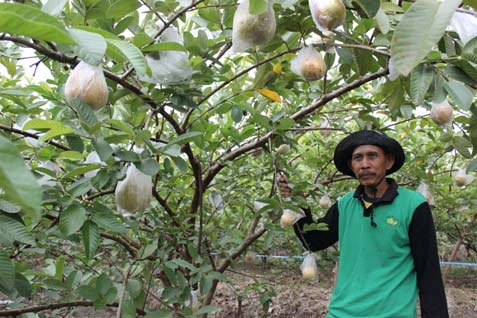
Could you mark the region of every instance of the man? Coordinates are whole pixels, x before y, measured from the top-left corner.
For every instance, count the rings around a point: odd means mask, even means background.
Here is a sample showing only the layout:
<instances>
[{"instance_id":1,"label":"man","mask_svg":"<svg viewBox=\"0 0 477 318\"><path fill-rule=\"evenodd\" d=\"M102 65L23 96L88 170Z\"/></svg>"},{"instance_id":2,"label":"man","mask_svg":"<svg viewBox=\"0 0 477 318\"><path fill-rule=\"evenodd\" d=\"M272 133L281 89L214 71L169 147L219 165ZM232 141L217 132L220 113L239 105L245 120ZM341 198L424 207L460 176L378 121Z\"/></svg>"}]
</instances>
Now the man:
<instances>
[{"instance_id":1,"label":"man","mask_svg":"<svg viewBox=\"0 0 477 318\"><path fill-rule=\"evenodd\" d=\"M355 192L349 193L338 200L318 222L324 222L328 224L329 231L303 230L304 226L313 222L310 211L305 209L306 217L299 220L294 226L296 234L305 246L313 251L322 250L339 241L340 258L337 281L329 306L328 318L416 318L417 293L420 299L422 318L449 318L447 304L439 264L435 230L430 208L423 196L416 192L398 186L394 180L386 176L400 169L405 160L404 151L397 141L383 134L369 130L363 130L351 134L342 140L335 149L334 162L337 169L344 174L356 178L360 183ZM290 195L286 176L281 176L279 182L280 191L286 196Z\"/></svg>"}]
</instances>

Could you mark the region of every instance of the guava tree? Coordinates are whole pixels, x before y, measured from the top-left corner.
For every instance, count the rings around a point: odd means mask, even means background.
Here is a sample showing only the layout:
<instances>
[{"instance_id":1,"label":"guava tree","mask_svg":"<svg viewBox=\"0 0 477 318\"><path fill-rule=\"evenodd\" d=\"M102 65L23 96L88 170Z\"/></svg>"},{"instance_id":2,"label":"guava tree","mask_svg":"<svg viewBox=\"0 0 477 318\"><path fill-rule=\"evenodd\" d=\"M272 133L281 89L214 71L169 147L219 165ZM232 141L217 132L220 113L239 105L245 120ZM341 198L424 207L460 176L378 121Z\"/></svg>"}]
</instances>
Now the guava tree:
<instances>
[{"instance_id":1,"label":"guava tree","mask_svg":"<svg viewBox=\"0 0 477 318\"><path fill-rule=\"evenodd\" d=\"M218 281L227 281L226 271L245 251L268 252L283 248L294 254L302 251L290 230L279 226L281 211L308 205L318 214L326 212L316 204L327 193L333 200L356 184L335 172L331 160L335 144L347 133L362 128L379 129L402 141L409 159L395 179L411 188L425 182L432 192L440 238L450 247L457 243L476 255L475 187L469 183L476 168L477 124L474 92L477 87L477 37L474 29L476 1L428 0L390 2L374 0L343 1L344 7L324 10L332 19L324 20L318 1L276 0L251 0L241 14L249 19L239 27L234 18L238 5L235 1L197 0L134 1L128 0L39 0L0 2L0 131L0 291L12 302L9 309L0 310L0 316L40 313L67 307L74 312L79 306L114 307L118 317L188 317L204 315L219 309L212 304ZM281 200L275 185L278 172L288 173L294 195L291 201ZM314 60L297 59L304 47L312 47ZM457 171L468 179L457 187L453 184ZM448 107L429 118L432 106L444 104ZM46 72L46 77L27 75L30 69ZM236 46L240 37L246 46ZM319 0L325 4L341 1Z\"/></svg>"}]
</instances>

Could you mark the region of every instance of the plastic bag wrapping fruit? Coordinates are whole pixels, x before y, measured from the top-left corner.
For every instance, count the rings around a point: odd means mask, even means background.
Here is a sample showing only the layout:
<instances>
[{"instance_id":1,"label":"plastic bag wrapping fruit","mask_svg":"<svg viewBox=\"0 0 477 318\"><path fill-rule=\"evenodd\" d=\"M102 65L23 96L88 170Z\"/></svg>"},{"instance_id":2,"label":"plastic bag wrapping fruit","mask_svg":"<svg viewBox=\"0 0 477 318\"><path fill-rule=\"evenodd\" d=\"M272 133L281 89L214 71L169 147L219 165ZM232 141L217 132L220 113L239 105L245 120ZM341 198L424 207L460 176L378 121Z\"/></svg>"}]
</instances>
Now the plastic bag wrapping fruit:
<instances>
[{"instance_id":1,"label":"plastic bag wrapping fruit","mask_svg":"<svg viewBox=\"0 0 477 318\"><path fill-rule=\"evenodd\" d=\"M65 84L64 92L67 100L69 102L75 98L77 98L86 103L94 110L97 110L106 105L108 98L108 90L103 71L101 66L94 66L82 61L81 60L71 72Z\"/></svg>"},{"instance_id":2,"label":"plastic bag wrapping fruit","mask_svg":"<svg viewBox=\"0 0 477 318\"><path fill-rule=\"evenodd\" d=\"M316 264L316 261L317 257L314 253L310 252L306 252L305 255L304 259L300 267L301 272L304 279L313 280L317 280L318 278L318 268Z\"/></svg>"},{"instance_id":3,"label":"plastic bag wrapping fruit","mask_svg":"<svg viewBox=\"0 0 477 318\"><path fill-rule=\"evenodd\" d=\"M272 1L268 1L268 3L266 11L258 15L249 14L249 0L242 0L235 13L233 21L232 40L232 47L231 49L233 53L239 53L258 45L264 44L271 40L275 34L276 28L276 23L274 11L272 5Z\"/></svg>"},{"instance_id":4,"label":"plastic bag wrapping fruit","mask_svg":"<svg viewBox=\"0 0 477 318\"><path fill-rule=\"evenodd\" d=\"M474 180L474 176L470 175L468 175L464 169L459 168L454 176L454 184L459 187L461 187L465 186L469 184Z\"/></svg>"},{"instance_id":5,"label":"plastic bag wrapping fruit","mask_svg":"<svg viewBox=\"0 0 477 318\"><path fill-rule=\"evenodd\" d=\"M311 47L305 47L300 50L296 56L291 62L291 70L296 74L303 77L308 81L312 81L320 79L325 73L327 68L323 58L320 53Z\"/></svg>"},{"instance_id":6,"label":"plastic bag wrapping fruit","mask_svg":"<svg viewBox=\"0 0 477 318\"><path fill-rule=\"evenodd\" d=\"M149 205L152 199L152 178L138 170L134 164L130 164L127 169L126 176L124 180L118 182L115 191L115 198L118 211L124 214L132 213L146 209Z\"/></svg>"},{"instance_id":7,"label":"plastic bag wrapping fruit","mask_svg":"<svg viewBox=\"0 0 477 318\"><path fill-rule=\"evenodd\" d=\"M169 51L165 50L146 55L146 60L152 72L151 76L146 75L138 77L139 79L147 82L161 84L173 84L185 82L191 79L193 72L192 68L189 62L188 56L186 52L176 51ZM162 33L158 40L160 42L174 42L183 44L183 39L178 29L173 26L171 26ZM155 30L156 30L162 26L158 25Z\"/></svg>"},{"instance_id":8,"label":"plastic bag wrapping fruit","mask_svg":"<svg viewBox=\"0 0 477 318\"><path fill-rule=\"evenodd\" d=\"M285 209L282 214L280 220L280 224L282 227L286 227L290 226L294 224L300 219L304 217L304 215L289 209Z\"/></svg>"},{"instance_id":9,"label":"plastic bag wrapping fruit","mask_svg":"<svg viewBox=\"0 0 477 318\"><path fill-rule=\"evenodd\" d=\"M309 0L309 5L312 17L315 24L320 31L325 32L336 28L344 23L346 12L346 8L341 0Z\"/></svg>"},{"instance_id":10,"label":"plastic bag wrapping fruit","mask_svg":"<svg viewBox=\"0 0 477 318\"><path fill-rule=\"evenodd\" d=\"M451 124L453 119L453 109L451 105L446 101L448 100L445 100L439 103L433 103L431 108L430 115L431 119L437 124L441 126L447 126Z\"/></svg>"}]
</instances>

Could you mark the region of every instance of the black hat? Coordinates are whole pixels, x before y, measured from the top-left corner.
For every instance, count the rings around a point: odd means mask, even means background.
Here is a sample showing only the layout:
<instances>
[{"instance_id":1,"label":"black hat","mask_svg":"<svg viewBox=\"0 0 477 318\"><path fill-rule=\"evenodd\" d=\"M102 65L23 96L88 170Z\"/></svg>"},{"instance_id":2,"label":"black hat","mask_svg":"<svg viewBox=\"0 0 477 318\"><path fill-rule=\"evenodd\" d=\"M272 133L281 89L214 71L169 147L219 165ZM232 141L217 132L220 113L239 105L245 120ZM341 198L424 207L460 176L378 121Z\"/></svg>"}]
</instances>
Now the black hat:
<instances>
[{"instance_id":1,"label":"black hat","mask_svg":"<svg viewBox=\"0 0 477 318\"><path fill-rule=\"evenodd\" d=\"M382 133L371 130L362 130L353 133L344 138L335 148L334 157L334 163L337 169L344 174L350 176L355 177L355 175L348 164L352 156L353 152L358 146L367 145L372 145L377 146L384 150L385 153L389 153L394 155L394 165L385 173L388 175L400 169L405 160L405 155L402 147L396 140Z\"/></svg>"}]
</instances>

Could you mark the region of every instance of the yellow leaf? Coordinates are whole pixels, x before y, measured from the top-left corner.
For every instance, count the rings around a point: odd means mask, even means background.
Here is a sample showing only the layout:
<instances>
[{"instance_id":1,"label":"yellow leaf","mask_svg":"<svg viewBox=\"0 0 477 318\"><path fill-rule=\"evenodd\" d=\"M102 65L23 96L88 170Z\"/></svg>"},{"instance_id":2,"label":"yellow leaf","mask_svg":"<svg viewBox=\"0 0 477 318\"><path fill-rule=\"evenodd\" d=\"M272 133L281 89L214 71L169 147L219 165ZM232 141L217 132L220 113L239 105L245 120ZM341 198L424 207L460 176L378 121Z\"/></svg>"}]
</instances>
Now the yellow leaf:
<instances>
[{"instance_id":1,"label":"yellow leaf","mask_svg":"<svg viewBox=\"0 0 477 318\"><path fill-rule=\"evenodd\" d=\"M281 96L277 93L271 90L264 88L260 88L262 89L257 89L257 93L258 92L264 96L276 102L281 103L282 101L282 100Z\"/></svg>"},{"instance_id":2,"label":"yellow leaf","mask_svg":"<svg viewBox=\"0 0 477 318\"><path fill-rule=\"evenodd\" d=\"M277 74L280 74L282 71L282 66L279 62L278 64L273 65L272 71Z\"/></svg>"}]
</instances>

